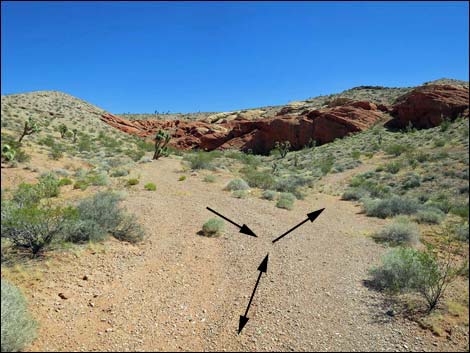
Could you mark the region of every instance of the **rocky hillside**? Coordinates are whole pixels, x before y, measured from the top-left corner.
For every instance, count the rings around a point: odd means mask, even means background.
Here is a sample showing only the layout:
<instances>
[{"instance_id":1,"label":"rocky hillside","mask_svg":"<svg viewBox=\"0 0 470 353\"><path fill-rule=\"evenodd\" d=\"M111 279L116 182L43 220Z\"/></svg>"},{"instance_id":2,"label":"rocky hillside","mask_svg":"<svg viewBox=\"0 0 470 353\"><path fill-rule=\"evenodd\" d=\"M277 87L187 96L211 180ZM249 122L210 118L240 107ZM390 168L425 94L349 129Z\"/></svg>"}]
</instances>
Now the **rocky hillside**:
<instances>
[{"instance_id":1,"label":"rocky hillside","mask_svg":"<svg viewBox=\"0 0 470 353\"><path fill-rule=\"evenodd\" d=\"M428 84L412 89L388 89L380 87L362 87L349 90L348 94L339 95L326 100L319 98L287 105L278 110L275 115L266 116L266 110L261 109L242 112L218 113L199 121L173 120L129 120L109 114L103 114L101 118L104 122L125 132L141 137L150 138L160 129L168 130L172 137L171 145L181 149L235 149L265 154L274 148L276 142L289 141L292 149L297 150L314 143L324 144L357 132L363 131L378 123L386 123L389 127L400 128L411 126L418 128L427 128L437 126L445 119L454 120L460 116L468 117L469 88L464 85L438 84ZM352 95L355 91L362 93L368 90L375 93L384 91L383 95L367 95L371 100L355 100L349 97L365 97ZM405 93L397 97L389 94Z\"/></svg>"}]
</instances>

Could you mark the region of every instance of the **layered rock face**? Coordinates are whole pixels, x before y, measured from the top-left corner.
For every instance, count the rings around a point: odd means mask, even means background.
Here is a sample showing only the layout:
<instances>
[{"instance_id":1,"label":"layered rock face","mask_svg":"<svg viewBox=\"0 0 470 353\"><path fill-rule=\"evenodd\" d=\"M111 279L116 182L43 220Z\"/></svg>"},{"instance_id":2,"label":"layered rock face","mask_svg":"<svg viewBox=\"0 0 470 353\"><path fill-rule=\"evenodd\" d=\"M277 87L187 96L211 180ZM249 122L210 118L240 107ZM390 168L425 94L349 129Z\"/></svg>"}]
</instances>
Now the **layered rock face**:
<instances>
[{"instance_id":1,"label":"layered rock face","mask_svg":"<svg viewBox=\"0 0 470 353\"><path fill-rule=\"evenodd\" d=\"M341 106L320 110L305 111L298 115L283 115L265 119L237 119L217 124L212 124L200 121L196 122L147 120L128 120L109 114L102 115L102 120L114 127L131 134L146 138L151 137L160 129L166 130L172 135L171 146L182 149L192 149L196 148L210 151L216 149L237 149L243 151L251 150L255 153L265 154L273 149L277 141L289 141L293 149L299 149L305 146L313 139L320 144L326 143L353 133L365 130L381 119L383 115L372 102L354 102Z\"/></svg>"},{"instance_id":2,"label":"layered rock face","mask_svg":"<svg viewBox=\"0 0 470 353\"><path fill-rule=\"evenodd\" d=\"M453 119L461 115L468 117L469 97L468 87L448 85L427 85L419 87L397 99L396 103L391 107L382 104L377 106L373 103L365 101L352 101L348 99L337 99L324 108L316 110L302 108L296 109L289 107L280 110L277 115L269 118L262 118L256 115L258 111L254 110L249 114L232 116L222 113L204 121L127 120L110 114L102 114L102 120L114 127L131 134L150 139L161 129L167 130L172 136L170 145L180 149L201 149L209 151L217 149L235 149L243 151L251 150L255 153L265 154L274 148L276 142L289 141L294 150L300 149L309 144L313 138L320 145L351 134L366 130L376 123L390 118L389 113L394 117L386 125L398 128L406 127L410 121L416 128L430 128L438 125L446 118Z\"/></svg>"},{"instance_id":3,"label":"layered rock face","mask_svg":"<svg viewBox=\"0 0 470 353\"><path fill-rule=\"evenodd\" d=\"M411 122L415 128L429 128L437 126L445 119L454 119L461 115L468 117L469 113L469 91L468 87L449 85L427 85L419 87L399 98L392 108L391 114L395 118L388 123L388 126L398 128L406 127Z\"/></svg>"}]
</instances>

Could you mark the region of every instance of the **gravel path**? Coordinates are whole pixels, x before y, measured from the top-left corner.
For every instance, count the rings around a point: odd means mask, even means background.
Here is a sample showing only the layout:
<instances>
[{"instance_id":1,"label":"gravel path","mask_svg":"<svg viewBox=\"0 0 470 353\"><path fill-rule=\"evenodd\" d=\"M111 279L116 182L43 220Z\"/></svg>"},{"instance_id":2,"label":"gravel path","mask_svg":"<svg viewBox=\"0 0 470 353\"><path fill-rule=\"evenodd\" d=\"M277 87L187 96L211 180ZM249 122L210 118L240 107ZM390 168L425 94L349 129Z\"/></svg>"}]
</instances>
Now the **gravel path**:
<instances>
[{"instance_id":1,"label":"gravel path","mask_svg":"<svg viewBox=\"0 0 470 353\"><path fill-rule=\"evenodd\" d=\"M147 241L137 246L111 241L101 250L88 250L76 257L65 254L58 269L52 265L41 282L28 290L34 313L41 323L39 337L29 350L117 351L173 350L250 351L280 350L285 351L431 351L463 349L453 343L433 336L410 321L387 316L382 296L362 285L368 269L377 262L385 249L364 235L384 225L384 220L364 217L357 206L328 195L316 194L297 202L293 211L275 208L275 203L257 198L236 199L222 189L230 178L229 174L219 174L216 183L203 183L201 175L189 175L186 181L179 181L180 160L168 158L143 165L140 170L141 180L125 201L126 206L138 215L148 234ZM197 235L203 223L213 216L205 207L211 207L239 223L245 223L260 237L254 238L238 233L237 228L227 223L224 235L217 238L208 238ZM268 252L269 256L268 272L262 277L248 315L250 319L241 334L237 335L239 316L244 313L258 275L257 267ZM306 214L320 208L326 208L314 223L308 222L275 244L273 239L306 218ZM153 181L157 186L157 192L144 191L142 185ZM65 293L68 299L60 299L57 293Z\"/></svg>"}]
</instances>

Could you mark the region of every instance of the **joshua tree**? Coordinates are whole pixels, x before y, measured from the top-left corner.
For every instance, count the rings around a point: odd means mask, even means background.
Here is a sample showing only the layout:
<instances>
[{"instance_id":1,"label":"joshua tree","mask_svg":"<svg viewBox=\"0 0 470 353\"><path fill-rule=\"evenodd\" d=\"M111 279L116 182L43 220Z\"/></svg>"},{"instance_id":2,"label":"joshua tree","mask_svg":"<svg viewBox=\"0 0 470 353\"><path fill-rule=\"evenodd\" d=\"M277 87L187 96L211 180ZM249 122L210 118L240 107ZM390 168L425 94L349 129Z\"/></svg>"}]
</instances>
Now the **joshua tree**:
<instances>
[{"instance_id":1,"label":"joshua tree","mask_svg":"<svg viewBox=\"0 0 470 353\"><path fill-rule=\"evenodd\" d=\"M285 141L281 142L277 141L275 144L275 148L279 151L281 158L283 158L286 156L290 149L291 145L289 141Z\"/></svg>"},{"instance_id":2,"label":"joshua tree","mask_svg":"<svg viewBox=\"0 0 470 353\"><path fill-rule=\"evenodd\" d=\"M29 118L25 123L23 132L18 141L20 143L26 135L30 135L34 133L38 133L40 130L40 128L37 122L36 122L31 118Z\"/></svg>"},{"instance_id":3,"label":"joshua tree","mask_svg":"<svg viewBox=\"0 0 470 353\"><path fill-rule=\"evenodd\" d=\"M68 131L68 129L66 125L65 124L61 124L59 127L59 131L61 135L62 140L66 135Z\"/></svg>"},{"instance_id":4,"label":"joshua tree","mask_svg":"<svg viewBox=\"0 0 470 353\"><path fill-rule=\"evenodd\" d=\"M155 160L159 159L162 155L168 155L168 151L167 144L169 143L170 139L170 134L167 132L163 130L159 130L156 135L155 140L155 151L153 157L154 161Z\"/></svg>"}]
</instances>

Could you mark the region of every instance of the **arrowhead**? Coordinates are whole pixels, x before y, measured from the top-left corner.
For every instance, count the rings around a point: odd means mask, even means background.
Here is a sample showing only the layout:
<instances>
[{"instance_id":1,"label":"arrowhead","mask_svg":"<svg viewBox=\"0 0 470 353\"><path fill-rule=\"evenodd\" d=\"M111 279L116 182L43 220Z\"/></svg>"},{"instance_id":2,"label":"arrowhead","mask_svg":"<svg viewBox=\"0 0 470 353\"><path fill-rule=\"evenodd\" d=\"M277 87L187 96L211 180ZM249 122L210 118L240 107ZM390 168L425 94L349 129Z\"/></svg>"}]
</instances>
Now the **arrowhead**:
<instances>
[{"instance_id":1,"label":"arrowhead","mask_svg":"<svg viewBox=\"0 0 470 353\"><path fill-rule=\"evenodd\" d=\"M254 237L257 237L255 233L247 226L244 223L240 230L240 233L246 234Z\"/></svg>"},{"instance_id":2,"label":"arrowhead","mask_svg":"<svg viewBox=\"0 0 470 353\"><path fill-rule=\"evenodd\" d=\"M247 322L248 322L249 318L245 316L240 316L239 325L238 334L240 334Z\"/></svg>"},{"instance_id":3,"label":"arrowhead","mask_svg":"<svg viewBox=\"0 0 470 353\"><path fill-rule=\"evenodd\" d=\"M267 272L268 259L269 253L263 260L261 264L259 265L258 270L258 271L263 272Z\"/></svg>"},{"instance_id":4,"label":"arrowhead","mask_svg":"<svg viewBox=\"0 0 470 353\"><path fill-rule=\"evenodd\" d=\"M312 212L308 214L307 215L310 221L312 222L323 212L325 208L322 208L322 209Z\"/></svg>"}]
</instances>

